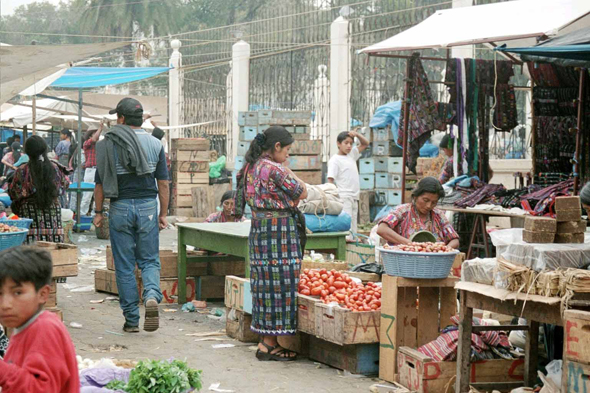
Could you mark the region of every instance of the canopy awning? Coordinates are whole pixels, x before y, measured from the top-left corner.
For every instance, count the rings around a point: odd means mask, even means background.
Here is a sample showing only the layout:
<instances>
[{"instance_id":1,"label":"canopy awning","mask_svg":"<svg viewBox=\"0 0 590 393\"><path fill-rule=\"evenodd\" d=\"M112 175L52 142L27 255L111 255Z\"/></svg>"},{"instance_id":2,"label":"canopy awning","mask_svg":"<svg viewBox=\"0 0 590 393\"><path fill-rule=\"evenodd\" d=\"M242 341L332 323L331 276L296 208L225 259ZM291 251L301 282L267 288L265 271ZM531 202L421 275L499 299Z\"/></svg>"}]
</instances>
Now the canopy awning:
<instances>
[{"instance_id":1,"label":"canopy awning","mask_svg":"<svg viewBox=\"0 0 590 393\"><path fill-rule=\"evenodd\" d=\"M150 78L162 73L166 72L171 68L165 67L131 67L127 68L107 67L74 67L68 69L65 74L51 84L52 87L71 88L85 88L98 87L126 83L140 80Z\"/></svg>"},{"instance_id":2,"label":"canopy awning","mask_svg":"<svg viewBox=\"0 0 590 393\"><path fill-rule=\"evenodd\" d=\"M515 48L502 47L497 49L500 51L516 53L525 61L546 62L553 63L565 66L574 66L590 68L590 28L585 28L566 34L560 35L554 38L532 47Z\"/></svg>"},{"instance_id":3,"label":"canopy awning","mask_svg":"<svg viewBox=\"0 0 590 393\"><path fill-rule=\"evenodd\" d=\"M72 103L51 99L41 99L36 101L37 110L36 111L36 122L48 121L55 125L61 125L63 119L58 116L67 113L77 113L78 109L78 105ZM1 113L0 114L0 122L11 123L16 127L20 127L33 123L33 115L32 111L33 101L26 101L22 103L28 106L19 105L15 105L9 109ZM42 109L40 108L46 108L51 110ZM86 115L85 111L82 116Z\"/></svg>"},{"instance_id":4,"label":"canopy awning","mask_svg":"<svg viewBox=\"0 0 590 393\"><path fill-rule=\"evenodd\" d=\"M360 53L375 54L386 52L426 49L446 48L465 45L490 43L518 46L535 45L537 37L553 36L561 30L579 21L579 27L590 24L590 0L518 0L491 4L449 9L437 11L424 21L386 40L362 49Z\"/></svg>"},{"instance_id":5,"label":"canopy awning","mask_svg":"<svg viewBox=\"0 0 590 393\"><path fill-rule=\"evenodd\" d=\"M56 45L52 46L46 45L15 46L5 45L0 46L0 57L2 72L0 72L0 103L4 103L24 90L57 71L55 67L61 64L77 61L103 52L112 50L130 44L130 42L112 42L108 43L85 44L79 45Z\"/></svg>"}]
</instances>

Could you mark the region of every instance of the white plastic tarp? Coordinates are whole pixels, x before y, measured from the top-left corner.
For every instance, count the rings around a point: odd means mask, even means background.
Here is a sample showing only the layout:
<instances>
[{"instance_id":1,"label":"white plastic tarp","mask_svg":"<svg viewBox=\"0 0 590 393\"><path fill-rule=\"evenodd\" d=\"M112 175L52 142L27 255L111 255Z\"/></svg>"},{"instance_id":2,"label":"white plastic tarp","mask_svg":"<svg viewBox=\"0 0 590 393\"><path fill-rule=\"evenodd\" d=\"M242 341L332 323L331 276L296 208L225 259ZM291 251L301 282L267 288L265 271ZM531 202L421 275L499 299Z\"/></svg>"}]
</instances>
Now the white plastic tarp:
<instances>
[{"instance_id":1,"label":"white plastic tarp","mask_svg":"<svg viewBox=\"0 0 590 393\"><path fill-rule=\"evenodd\" d=\"M78 105L71 103L50 99L41 99L36 101L37 110L36 113L36 122L50 121L55 117L57 124L61 124L61 119L57 117L64 112L77 113L78 111ZM32 108L15 104L14 106L0 114L0 122L10 122L16 127L21 127L32 123L33 121ZM22 104L32 105L32 101L26 101ZM56 111L51 111L40 109L38 108L48 108Z\"/></svg>"},{"instance_id":2,"label":"white plastic tarp","mask_svg":"<svg viewBox=\"0 0 590 393\"><path fill-rule=\"evenodd\" d=\"M103 52L112 50L129 44L129 42L111 42L90 44L45 46L41 45L19 46L0 46L0 65L1 69L0 76L0 104L5 102L42 79L51 75L57 71L55 67L62 64L80 60Z\"/></svg>"},{"instance_id":3,"label":"white plastic tarp","mask_svg":"<svg viewBox=\"0 0 590 393\"><path fill-rule=\"evenodd\" d=\"M589 22L590 8L590 0L519 0L492 4L449 9L437 11L424 21L386 40L362 49L361 53L375 54L383 52L439 48L486 43L506 44L511 47L536 45L536 38L544 35L551 36L556 34L561 30L576 23L578 27L586 26Z\"/></svg>"}]
</instances>

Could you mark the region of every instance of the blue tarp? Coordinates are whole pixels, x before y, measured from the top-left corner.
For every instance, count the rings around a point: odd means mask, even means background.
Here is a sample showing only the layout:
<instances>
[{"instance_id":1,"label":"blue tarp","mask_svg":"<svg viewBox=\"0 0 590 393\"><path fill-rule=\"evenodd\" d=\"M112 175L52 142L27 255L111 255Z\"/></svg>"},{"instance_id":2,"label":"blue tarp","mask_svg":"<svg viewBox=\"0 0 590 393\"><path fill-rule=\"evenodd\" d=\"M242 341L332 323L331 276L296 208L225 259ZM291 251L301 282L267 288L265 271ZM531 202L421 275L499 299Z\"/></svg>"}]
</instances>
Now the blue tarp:
<instances>
[{"instance_id":1,"label":"blue tarp","mask_svg":"<svg viewBox=\"0 0 590 393\"><path fill-rule=\"evenodd\" d=\"M369 123L369 127L374 128L384 128L390 125L393 138L393 141L397 144L398 137L399 123L401 112L401 101L394 101L383 105L377 108L374 114ZM398 145L398 147L402 147Z\"/></svg>"},{"instance_id":2,"label":"blue tarp","mask_svg":"<svg viewBox=\"0 0 590 393\"><path fill-rule=\"evenodd\" d=\"M65 74L52 83L50 86L66 88L85 88L98 87L126 83L140 80L150 78L162 73L166 72L171 68L165 67L131 67L127 68L105 67L74 67L68 69Z\"/></svg>"}]
</instances>

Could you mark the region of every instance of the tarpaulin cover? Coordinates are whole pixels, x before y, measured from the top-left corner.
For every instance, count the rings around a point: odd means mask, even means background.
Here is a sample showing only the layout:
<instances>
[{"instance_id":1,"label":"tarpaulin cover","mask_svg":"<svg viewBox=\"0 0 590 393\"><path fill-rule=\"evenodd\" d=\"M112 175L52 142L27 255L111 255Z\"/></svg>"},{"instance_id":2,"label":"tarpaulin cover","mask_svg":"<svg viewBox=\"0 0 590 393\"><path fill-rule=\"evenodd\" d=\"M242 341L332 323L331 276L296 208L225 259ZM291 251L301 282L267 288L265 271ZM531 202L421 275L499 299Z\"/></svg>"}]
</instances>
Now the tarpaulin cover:
<instances>
[{"instance_id":1,"label":"tarpaulin cover","mask_svg":"<svg viewBox=\"0 0 590 393\"><path fill-rule=\"evenodd\" d=\"M127 68L105 67L74 67L68 69L64 75L50 85L54 87L71 88L85 88L98 87L126 83L149 78L168 71L169 67L131 67Z\"/></svg>"},{"instance_id":2,"label":"tarpaulin cover","mask_svg":"<svg viewBox=\"0 0 590 393\"><path fill-rule=\"evenodd\" d=\"M382 52L438 48L485 43L495 43L499 45L508 42L510 47L534 46L536 37L555 35L561 30L579 21L579 26L587 24L589 18L583 18L590 14L590 0L519 0L483 5L439 10L422 22L388 39L361 50L362 53L376 54Z\"/></svg>"},{"instance_id":3,"label":"tarpaulin cover","mask_svg":"<svg viewBox=\"0 0 590 393\"><path fill-rule=\"evenodd\" d=\"M531 47L515 48L502 47L497 49L500 51L510 52L519 54L523 61L547 62L567 66L590 67L590 28L583 28L570 33L558 36Z\"/></svg>"}]
</instances>

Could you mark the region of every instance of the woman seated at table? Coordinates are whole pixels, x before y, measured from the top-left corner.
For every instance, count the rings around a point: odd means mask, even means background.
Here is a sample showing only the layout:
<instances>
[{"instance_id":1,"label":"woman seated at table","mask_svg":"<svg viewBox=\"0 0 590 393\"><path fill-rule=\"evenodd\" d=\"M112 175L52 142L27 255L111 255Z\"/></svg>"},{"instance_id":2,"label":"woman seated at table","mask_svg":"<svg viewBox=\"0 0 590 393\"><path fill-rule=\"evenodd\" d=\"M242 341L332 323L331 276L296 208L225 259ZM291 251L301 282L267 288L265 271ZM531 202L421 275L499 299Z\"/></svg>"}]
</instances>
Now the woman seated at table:
<instances>
[{"instance_id":1,"label":"woman seated at table","mask_svg":"<svg viewBox=\"0 0 590 393\"><path fill-rule=\"evenodd\" d=\"M210 215L206 218L205 222L208 223L239 222L246 220L244 217L238 218L232 214L234 207L235 191L226 191L222 196L220 206L222 207L222 211L217 212Z\"/></svg>"},{"instance_id":2,"label":"woman seated at table","mask_svg":"<svg viewBox=\"0 0 590 393\"><path fill-rule=\"evenodd\" d=\"M428 177L421 180L412 194L412 202L405 204L399 206L386 217L379 222L377 233L390 244L407 244L411 242L409 239L415 233L419 231L429 231L435 236L438 242L443 242L449 246L456 249L459 247L459 236L441 211L435 208L440 198L444 197L445 194L442 186L436 178Z\"/></svg>"}]
</instances>

